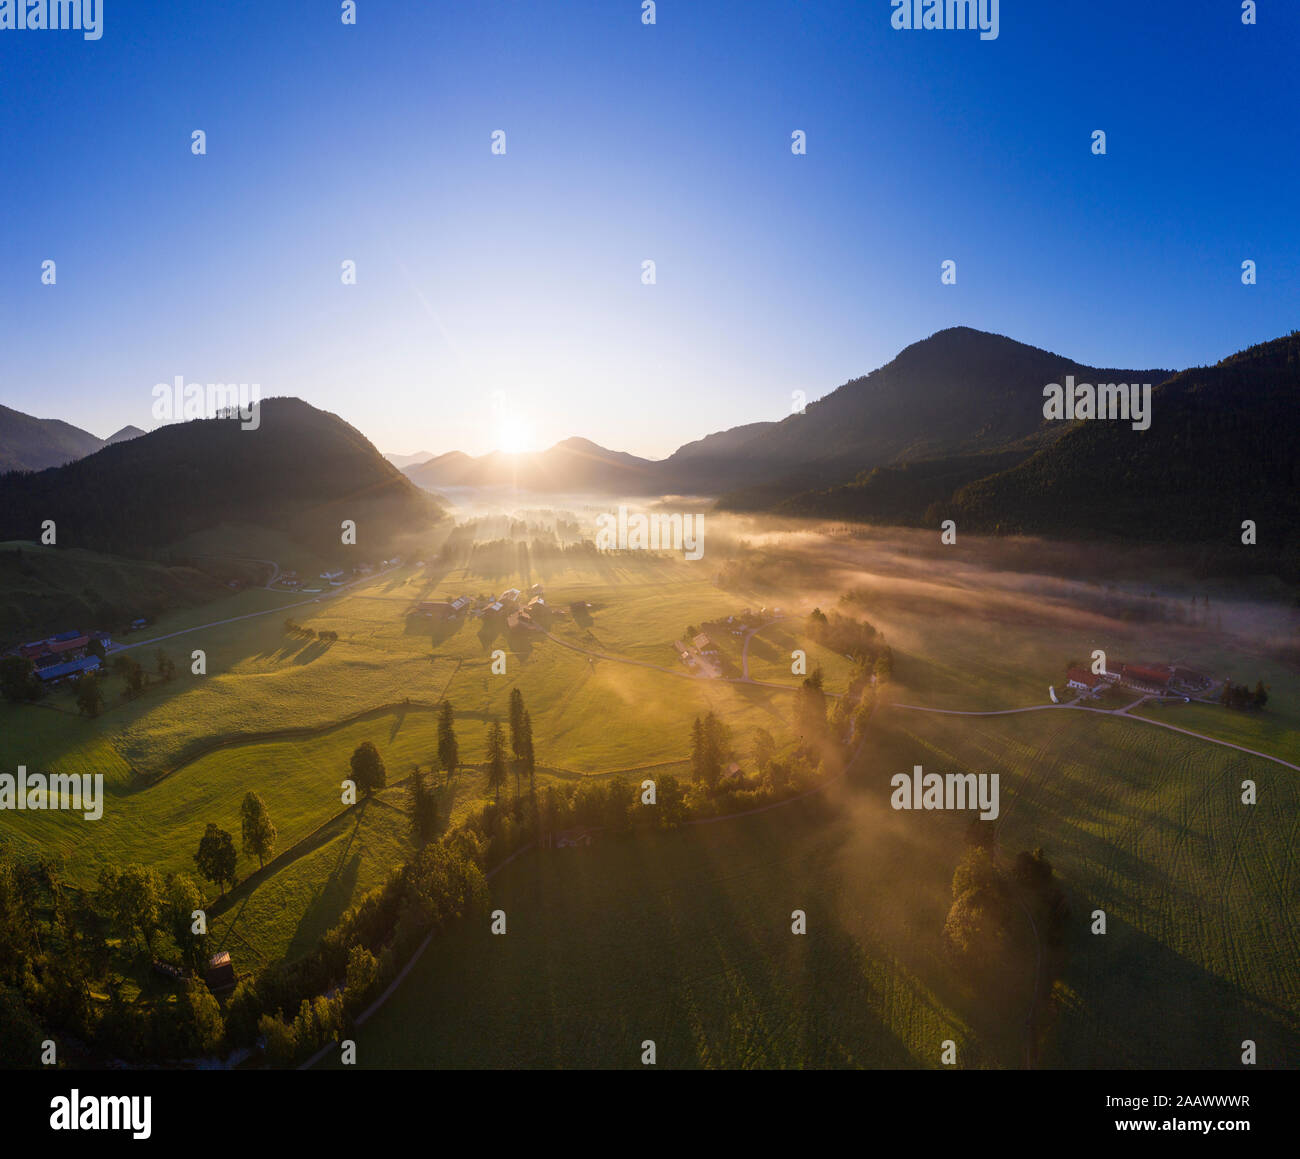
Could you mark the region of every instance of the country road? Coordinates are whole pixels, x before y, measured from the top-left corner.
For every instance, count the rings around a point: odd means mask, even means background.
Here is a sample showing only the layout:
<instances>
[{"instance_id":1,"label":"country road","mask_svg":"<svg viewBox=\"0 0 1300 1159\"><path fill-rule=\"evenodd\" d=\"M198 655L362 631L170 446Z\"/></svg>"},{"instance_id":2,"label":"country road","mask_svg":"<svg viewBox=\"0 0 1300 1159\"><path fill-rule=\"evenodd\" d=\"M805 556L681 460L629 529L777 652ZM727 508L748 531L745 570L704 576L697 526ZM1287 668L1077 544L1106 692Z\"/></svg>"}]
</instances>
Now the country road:
<instances>
[{"instance_id":1,"label":"country road","mask_svg":"<svg viewBox=\"0 0 1300 1159\"><path fill-rule=\"evenodd\" d=\"M1144 697L1122 709L1098 709L1075 704L1044 704L1006 710L978 711L951 710L900 704L890 704L891 708L945 715L970 716L999 716L1046 710L1061 710L1086 712L1114 716L1171 730L1211 743L1234 749L1284 766L1300 773L1300 765L1296 765L1269 754L1150 718L1131 715L1130 710L1148 699Z\"/></svg>"},{"instance_id":2,"label":"country road","mask_svg":"<svg viewBox=\"0 0 1300 1159\"><path fill-rule=\"evenodd\" d=\"M277 607L211 622L184 629L164 635L126 644L115 644L111 650L111 654L149 645L191 633L245 620L273 614L279 614L288 609L304 606L335 596L360 583L377 578L395 569L391 568L355 580L310 599L300 600ZM276 564L276 575L280 574ZM260 560L256 562L273 562Z\"/></svg>"}]
</instances>

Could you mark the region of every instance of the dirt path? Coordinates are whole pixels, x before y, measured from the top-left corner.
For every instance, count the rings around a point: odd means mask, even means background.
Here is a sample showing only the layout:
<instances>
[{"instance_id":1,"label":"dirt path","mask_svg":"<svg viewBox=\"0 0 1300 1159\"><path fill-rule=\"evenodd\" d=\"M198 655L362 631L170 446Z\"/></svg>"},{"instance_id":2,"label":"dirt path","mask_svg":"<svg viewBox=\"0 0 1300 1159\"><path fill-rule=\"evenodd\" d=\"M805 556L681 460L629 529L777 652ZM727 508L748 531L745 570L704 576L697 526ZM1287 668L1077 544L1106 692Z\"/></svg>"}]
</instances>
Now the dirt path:
<instances>
[{"instance_id":1,"label":"dirt path","mask_svg":"<svg viewBox=\"0 0 1300 1159\"><path fill-rule=\"evenodd\" d=\"M1009 715L1035 711L1054 710L1080 711L1121 717L1125 719L1171 730L1214 744L1231 748L1270 761L1299 772L1300 766L1266 753L1147 717L1133 716L1129 711L1149 698L1145 697L1122 709L1098 709L1075 704L1046 704L1006 710L976 711L950 710L892 703L892 708L946 715L971 716L979 717Z\"/></svg>"}]
</instances>

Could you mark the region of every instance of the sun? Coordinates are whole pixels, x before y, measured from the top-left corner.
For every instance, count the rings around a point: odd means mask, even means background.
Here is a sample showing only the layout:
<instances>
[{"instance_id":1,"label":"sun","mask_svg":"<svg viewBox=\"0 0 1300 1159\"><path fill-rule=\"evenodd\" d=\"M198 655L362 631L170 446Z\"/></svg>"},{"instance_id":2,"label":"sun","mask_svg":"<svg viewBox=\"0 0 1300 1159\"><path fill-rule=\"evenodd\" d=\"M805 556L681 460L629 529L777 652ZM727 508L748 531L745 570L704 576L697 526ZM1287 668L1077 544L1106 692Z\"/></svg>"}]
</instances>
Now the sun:
<instances>
[{"instance_id":1,"label":"sun","mask_svg":"<svg viewBox=\"0 0 1300 1159\"><path fill-rule=\"evenodd\" d=\"M500 450L508 454L517 454L527 452L532 447L532 433L526 421L516 413L502 416L498 424L497 444Z\"/></svg>"}]
</instances>

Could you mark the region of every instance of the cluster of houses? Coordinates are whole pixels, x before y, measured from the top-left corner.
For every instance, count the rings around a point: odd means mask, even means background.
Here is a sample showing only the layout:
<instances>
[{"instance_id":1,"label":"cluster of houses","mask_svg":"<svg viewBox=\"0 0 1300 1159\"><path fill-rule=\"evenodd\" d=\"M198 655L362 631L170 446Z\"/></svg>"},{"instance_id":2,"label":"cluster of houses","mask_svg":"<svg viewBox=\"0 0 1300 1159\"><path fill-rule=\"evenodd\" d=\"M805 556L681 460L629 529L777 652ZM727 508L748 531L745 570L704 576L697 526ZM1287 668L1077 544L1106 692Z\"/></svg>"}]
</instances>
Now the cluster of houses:
<instances>
[{"instance_id":1,"label":"cluster of houses","mask_svg":"<svg viewBox=\"0 0 1300 1159\"><path fill-rule=\"evenodd\" d=\"M448 600L424 601L415 606L414 613L441 622L465 615L472 615L482 618L500 615L508 616L511 628L521 621L532 622L540 613L548 613L561 617L566 614L561 610L548 608L542 584L533 584L526 594L518 588L510 588L493 597L476 600L464 595Z\"/></svg>"},{"instance_id":2,"label":"cluster of houses","mask_svg":"<svg viewBox=\"0 0 1300 1159\"><path fill-rule=\"evenodd\" d=\"M674 641L674 648L679 658L688 669L710 675L718 675L719 652L716 644L706 632L701 632L690 639L689 644L679 640Z\"/></svg>"},{"instance_id":3,"label":"cluster of houses","mask_svg":"<svg viewBox=\"0 0 1300 1159\"><path fill-rule=\"evenodd\" d=\"M1067 671L1067 687L1096 695L1112 686L1120 686L1148 694L1199 692L1208 688L1211 682L1209 677L1189 669L1162 664L1138 663L1121 663L1103 674L1095 674L1085 668L1071 666Z\"/></svg>"},{"instance_id":4,"label":"cluster of houses","mask_svg":"<svg viewBox=\"0 0 1300 1159\"><path fill-rule=\"evenodd\" d=\"M17 654L32 661L35 674L43 683L52 684L65 678L78 676L85 672L97 670L101 664L100 656L91 647L95 642L107 653L112 643L109 633L98 631L85 632L74 629L44 639L22 644L17 650ZM139 620L138 625L143 626L145 621Z\"/></svg>"}]
</instances>

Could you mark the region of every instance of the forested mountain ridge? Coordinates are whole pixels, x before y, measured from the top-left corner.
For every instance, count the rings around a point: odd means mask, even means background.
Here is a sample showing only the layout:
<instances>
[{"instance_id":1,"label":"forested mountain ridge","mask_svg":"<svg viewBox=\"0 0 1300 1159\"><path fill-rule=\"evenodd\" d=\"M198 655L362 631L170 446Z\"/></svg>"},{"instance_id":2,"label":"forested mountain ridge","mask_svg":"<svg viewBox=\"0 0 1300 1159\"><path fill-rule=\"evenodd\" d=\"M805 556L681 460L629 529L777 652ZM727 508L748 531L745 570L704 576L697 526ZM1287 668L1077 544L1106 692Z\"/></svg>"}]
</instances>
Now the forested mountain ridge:
<instances>
[{"instance_id":1,"label":"forested mountain ridge","mask_svg":"<svg viewBox=\"0 0 1300 1159\"><path fill-rule=\"evenodd\" d=\"M59 544L129 555L150 551L222 522L254 523L276 528L302 544L331 552L339 546L344 518L358 523L358 541L375 551L398 534L439 519L440 506L388 463L354 427L293 397L263 400L257 429L244 429L239 419L205 419L162 426L156 431L108 446L79 461L35 473L12 472L0 478L0 539L39 539L44 521L54 520Z\"/></svg>"}]
</instances>

